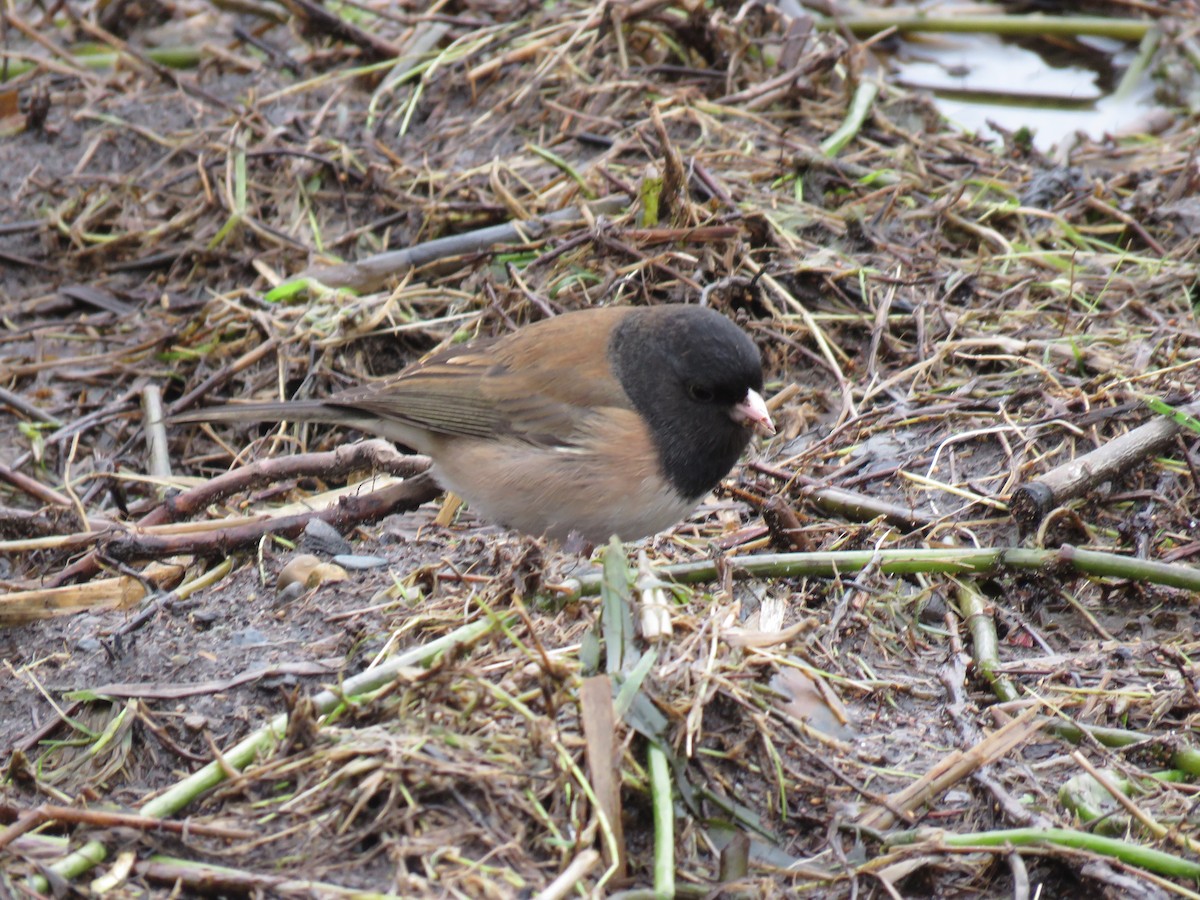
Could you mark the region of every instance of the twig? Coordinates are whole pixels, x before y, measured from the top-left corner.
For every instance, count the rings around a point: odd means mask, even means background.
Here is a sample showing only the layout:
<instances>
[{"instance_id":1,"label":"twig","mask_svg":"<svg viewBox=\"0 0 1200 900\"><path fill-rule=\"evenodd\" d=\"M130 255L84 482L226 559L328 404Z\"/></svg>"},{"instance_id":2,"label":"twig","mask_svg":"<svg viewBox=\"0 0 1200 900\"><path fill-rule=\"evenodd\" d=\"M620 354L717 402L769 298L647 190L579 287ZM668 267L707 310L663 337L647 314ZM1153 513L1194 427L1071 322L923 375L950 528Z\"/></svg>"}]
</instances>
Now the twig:
<instances>
[{"instance_id":1,"label":"twig","mask_svg":"<svg viewBox=\"0 0 1200 900\"><path fill-rule=\"evenodd\" d=\"M613 705L613 683L609 674L600 674L583 680L579 693L580 717L584 738L589 777L600 806L599 812L608 818L614 833L617 859L605 859L606 865L615 867L616 877L624 878L626 868L620 792L620 761L616 749L617 735ZM607 843L601 846L606 855L611 851Z\"/></svg>"},{"instance_id":2,"label":"twig","mask_svg":"<svg viewBox=\"0 0 1200 900\"><path fill-rule=\"evenodd\" d=\"M596 866L601 860L600 854L593 849L588 849L583 851L544 889L533 900L562 900L575 892L586 877Z\"/></svg>"},{"instance_id":3,"label":"twig","mask_svg":"<svg viewBox=\"0 0 1200 900\"><path fill-rule=\"evenodd\" d=\"M387 441L374 439L343 446L325 453L303 454L266 460L242 467L168 499L137 522L137 527L144 528L186 518L227 496L258 485L312 475L329 478L365 468L406 477L419 476L429 465L427 457L401 454ZM114 539L107 552L134 554L123 558L135 558L140 545L147 555L169 552L214 552L221 547L222 534L238 546L253 533L298 533L310 519L318 516L314 513L240 526L217 535L197 536L159 539L146 535ZM373 515L377 504L392 499L395 503L424 502L437 494L428 495L429 486L413 489L407 494L394 487L386 497L380 492L359 498L357 509L364 515ZM100 570L94 550L49 580L50 587L62 585L73 579L90 577ZM352 509L339 507L320 516L328 521L346 521L339 516L353 516ZM111 536L111 531L104 535L91 536L91 540ZM166 551L165 547L177 547L175 551Z\"/></svg>"},{"instance_id":4,"label":"twig","mask_svg":"<svg viewBox=\"0 0 1200 900\"><path fill-rule=\"evenodd\" d=\"M233 840L246 840L256 838L258 832L225 826L185 821L177 821L141 815L98 810L80 809L52 804L43 804L37 807L20 812L17 822L0 832L0 849L11 843L13 839L39 825L50 822L62 822L89 825L102 828L121 827L188 835L203 835Z\"/></svg>"},{"instance_id":5,"label":"twig","mask_svg":"<svg viewBox=\"0 0 1200 900\"><path fill-rule=\"evenodd\" d=\"M228 378L253 364L276 349L279 344L278 338L272 337L260 342L236 360L211 375L200 384L171 404L170 409L172 414L187 410L210 391L225 382Z\"/></svg>"},{"instance_id":6,"label":"twig","mask_svg":"<svg viewBox=\"0 0 1200 900\"><path fill-rule=\"evenodd\" d=\"M62 426L62 421L41 409L23 397L5 388L0 388L0 402L8 405L32 418L57 428Z\"/></svg>"},{"instance_id":7,"label":"twig","mask_svg":"<svg viewBox=\"0 0 1200 900\"><path fill-rule=\"evenodd\" d=\"M74 505L71 499L47 486L24 474L0 463L0 480L23 492L47 505L66 508L70 508Z\"/></svg>"},{"instance_id":8,"label":"twig","mask_svg":"<svg viewBox=\"0 0 1200 900\"><path fill-rule=\"evenodd\" d=\"M397 512L414 509L442 493L442 489L429 476L421 475L365 494L342 496L338 503L325 509L284 516L268 517L262 520L219 530L166 536L139 534L115 537L102 545L105 554L119 560L131 560L181 555L220 556L257 544L265 535L278 535L291 538L300 535L311 520L323 520L343 532L357 525L375 521Z\"/></svg>"},{"instance_id":9,"label":"twig","mask_svg":"<svg viewBox=\"0 0 1200 900\"><path fill-rule=\"evenodd\" d=\"M523 243L537 238L553 225L570 222L583 218L578 210L571 206L529 221L506 223L462 234L439 238L405 249L378 254L353 263L310 268L297 279L280 286L279 290L285 290L297 280L310 279L328 287L370 292L380 288L391 278L412 268L417 268L448 257L485 250L496 244ZM594 215L611 215L623 210L628 202L623 198L610 197L588 205L588 209Z\"/></svg>"},{"instance_id":10,"label":"twig","mask_svg":"<svg viewBox=\"0 0 1200 900\"><path fill-rule=\"evenodd\" d=\"M172 477L172 470L166 430L163 420L162 394L157 385L147 385L142 391L142 401L144 416L144 427L149 457L148 470L152 477L166 481Z\"/></svg>"},{"instance_id":11,"label":"twig","mask_svg":"<svg viewBox=\"0 0 1200 900\"><path fill-rule=\"evenodd\" d=\"M400 49L394 44L330 12L312 0L279 0L301 23L303 28L314 34L329 35L352 44L367 52L372 58L381 60L394 59L400 55Z\"/></svg>"},{"instance_id":12,"label":"twig","mask_svg":"<svg viewBox=\"0 0 1200 900\"><path fill-rule=\"evenodd\" d=\"M1031 530L1050 512L1068 500L1081 495L1093 487L1118 475L1167 446L1181 432L1181 424L1163 415L1083 455L1059 466L1035 480L1015 488L1010 505L1012 514L1022 529ZM1200 413L1200 400L1180 407L1178 411L1190 415Z\"/></svg>"},{"instance_id":13,"label":"twig","mask_svg":"<svg viewBox=\"0 0 1200 900\"><path fill-rule=\"evenodd\" d=\"M338 478L352 472L367 469L404 478L415 477L429 469L428 457L401 453L388 441L376 438L341 446L331 451L266 459L238 468L167 500L138 523L143 526L184 519L231 495L257 487L297 478L317 476L326 479Z\"/></svg>"},{"instance_id":14,"label":"twig","mask_svg":"<svg viewBox=\"0 0 1200 900\"><path fill-rule=\"evenodd\" d=\"M966 751L953 751L915 782L889 798L891 802L889 808L877 807L868 811L857 820L857 825L875 830L884 830L893 826L897 820L892 808L913 811L931 802L951 787L987 764L1012 752L1041 730L1036 707L1031 707Z\"/></svg>"}]
</instances>

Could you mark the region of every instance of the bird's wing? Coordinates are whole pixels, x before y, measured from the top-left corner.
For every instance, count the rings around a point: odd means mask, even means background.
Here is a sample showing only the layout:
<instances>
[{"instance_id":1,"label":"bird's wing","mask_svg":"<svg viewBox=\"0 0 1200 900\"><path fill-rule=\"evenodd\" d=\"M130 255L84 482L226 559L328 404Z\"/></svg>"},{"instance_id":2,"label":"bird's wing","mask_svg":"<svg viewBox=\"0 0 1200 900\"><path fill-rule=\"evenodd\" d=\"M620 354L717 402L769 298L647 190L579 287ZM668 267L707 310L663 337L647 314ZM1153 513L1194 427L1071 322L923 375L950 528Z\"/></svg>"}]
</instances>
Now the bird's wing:
<instances>
[{"instance_id":1,"label":"bird's wing","mask_svg":"<svg viewBox=\"0 0 1200 900\"><path fill-rule=\"evenodd\" d=\"M325 404L356 410L449 436L506 437L541 446L573 445L586 436L588 419L601 407L629 408L629 401L612 372L606 353L610 332L627 310L608 309L589 311L581 325L579 314L567 317L568 327L559 319L545 320L500 338L441 351L393 377L334 395Z\"/></svg>"}]
</instances>

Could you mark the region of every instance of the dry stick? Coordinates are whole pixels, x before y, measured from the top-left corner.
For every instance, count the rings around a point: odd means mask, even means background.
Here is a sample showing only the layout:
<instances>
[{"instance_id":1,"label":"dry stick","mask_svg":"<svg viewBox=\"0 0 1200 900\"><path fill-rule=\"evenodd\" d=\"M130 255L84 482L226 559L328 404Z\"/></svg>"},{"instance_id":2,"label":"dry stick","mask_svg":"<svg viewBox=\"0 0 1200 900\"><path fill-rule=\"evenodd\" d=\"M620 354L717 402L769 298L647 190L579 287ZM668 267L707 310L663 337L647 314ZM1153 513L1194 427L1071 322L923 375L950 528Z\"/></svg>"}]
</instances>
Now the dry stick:
<instances>
[{"instance_id":1,"label":"dry stick","mask_svg":"<svg viewBox=\"0 0 1200 900\"><path fill-rule=\"evenodd\" d=\"M881 517L890 524L909 531L925 527L936 522L934 518L914 510L856 492L834 487L806 484L800 490L801 496L807 499L822 511L839 515L851 521L869 521ZM810 482L809 478L800 478L801 482Z\"/></svg>"},{"instance_id":2,"label":"dry stick","mask_svg":"<svg viewBox=\"0 0 1200 900\"><path fill-rule=\"evenodd\" d=\"M69 721L77 715L83 705L82 701L76 700L68 703L54 704L55 715L46 717L41 725L18 740L12 746L12 750L27 754L44 739L61 726L64 721Z\"/></svg>"},{"instance_id":3,"label":"dry stick","mask_svg":"<svg viewBox=\"0 0 1200 900\"><path fill-rule=\"evenodd\" d=\"M16 591L0 594L0 628L39 620L44 618L87 610L132 607L144 598L148 589L157 590L174 589L180 582L184 574L184 566L158 563L152 563L136 575L122 574L110 578L94 579L86 584Z\"/></svg>"},{"instance_id":4,"label":"dry stick","mask_svg":"<svg viewBox=\"0 0 1200 900\"><path fill-rule=\"evenodd\" d=\"M397 895L364 891L331 883L258 873L155 853L144 861L135 861L132 872L147 880L172 886L178 896L181 887L192 889L196 896L226 895L233 896L273 896L284 897L301 896L329 898L344 896L353 900L398 900ZM68 847L68 838L43 835L23 835L11 843L14 854L33 860L51 859L60 856Z\"/></svg>"},{"instance_id":5,"label":"dry stick","mask_svg":"<svg viewBox=\"0 0 1200 900\"><path fill-rule=\"evenodd\" d=\"M210 505L236 493L290 479L315 476L325 479L339 477L354 471L367 469L409 479L429 469L430 461L426 456L400 453L390 442L383 439L370 439L338 447L332 451L303 454L264 460L238 468L169 499L138 522L138 526L148 526L190 517Z\"/></svg>"},{"instance_id":6,"label":"dry stick","mask_svg":"<svg viewBox=\"0 0 1200 900\"><path fill-rule=\"evenodd\" d=\"M279 346L279 339L271 337L256 346L231 363L214 373L198 386L172 403L169 408L173 414L184 411L196 403L200 398L235 374L272 352Z\"/></svg>"},{"instance_id":7,"label":"dry stick","mask_svg":"<svg viewBox=\"0 0 1200 900\"><path fill-rule=\"evenodd\" d=\"M133 346L104 352L81 353L70 357L59 357L41 358L33 362L4 364L0 358L0 373L6 378L34 375L45 371L58 371L75 364L95 365L101 362L117 361L127 363L137 357L164 349L173 338L173 334L165 333L139 342ZM130 389L124 396L136 395L137 389Z\"/></svg>"},{"instance_id":8,"label":"dry stick","mask_svg":"<svg viewBox=\"0 0 1200 900\"><path fill-rule=\"evenodd\" d=\"M281 0L282 4L295 16L300 20L303 29L311 34L328 35L355 45L366 52L372 59L381 60L394 59L401 55L400 47L330 12L311 0Z\"/></svg>"},{"instance_id":9,"label":"dry stick","mask_svg":"<svg viewBox=\"0 0 1200 900\"><path fill-rule=\"evenodd\" d=\"M135 615L126 618L122 625L111 632L111 637L118 640L141 629L145 623L176 602L185 600L193 594L211 586L224 579L233 570L234 560L227 558L205 571L199 576L177 585L168 591L160 591L151 603L144 603ZM181 757L193 759L198 758L179 747L174 751ZM164 743L173 743L163 734L158 734L159 740Z\"/></svg>"},{"instance_id":10,"label":"dry stick","mask_svg":"<svg viewBox=\"0 0 1200 900\"><path fill-rule=\"evenodd\" d=\"M5 15L5 24L20 32L23 36L47 50L82 79L86 79L88 72L82 63L69 52L39 33L38 30L28 24L19 16L14 14L10 8Z\"/></svg>"},{"instance_id":11,"label":"dry stick","mask_svg":"<svg viewBox=\"0 0 1200 900\"><path fill-rule=\"evenodd\" d=\"M142 51L93 22L83 17L72 15L72 20L75 25L89 34L99 42L110 46L119 54L134 60L168 84L172 85L184 93L207 104L214 108L229 112L233 110L229 103L199 87L192 78L185 78L168 67L159 63Z\"/></svg>"},{"instance_id":12,"label":"dry stick","mask_svg":"<svg viewBox=\"0 0 1200 900\"><path fill-rule=\"evenodd\" d=\"M124 561L177 555L223 556L240 549L256 545L265 535L276 535L292 538L302 533L310 521L322 520L343 532L356 525L376 521L393 513L413 509L441 494L442 490L431 477L420 476L362 495L341 497L338 503L323 510L270 518L216 531L165 536L147 535L133 535L118 537L104 544L102 549L109 557Z\"/></svg>"},{"instance_id":13,"label":"dry stick","mask_svg":"<svg viewBox=\"0 0 1200 900\"><path fill-rule=\"evenodd\" d=\"M911 531L933 524L936 520L932 517L911 508L888 502L868 495L838 487L824 485L815 479L761 462L757 461L750 463L751 468L764 474L799 486L797 492L801 498L810 502L823 512L839 515L851 521L870 521L880 518L897 527Z\"/></svg>"},{"instance_id":14,"label":"dry stick","mask_svg":"<svg viewBox=\"0 0 1200 900\"><path fill-rule=\"evenodd\" d=\"M650 103L648 111L659 147L660 159L659 163L662 180L662 187L660 195L660 219L665 218L672 226L686 226L694 223L690 216L691 208L686 195L687 177L679 151L672 141L661 114L658 104Z\"/></svg>"},{"instance_id":15,"label":"dry stick","mask_svg":"<svg viewBox=\"0 0 1200 900\"><path fill-rule=\"evenodd\" d=\"M777 494L767 499L761 506L760 513L768 530L772 546L781 552L803 552L811 549L811 544L808 540L798 516L784 498Z\"/></svg>"},{"instance_id":16,"label":"dry stick","mask_svg":"<svg viewBox=\"0 0 1200 900\"><path fill-rule=\"evenodd\" d=\"M601 860L600 853L590 848L581 852L548 886L535 896L534 900L561 900L574 894L583 880Z\"/></svg>"},{"instance_id":17,"label":"dry stick","mask_svg":"<svg viewBox=\"0 0 1200 900\"><path fill-rule=\"evenodd\" d=\"M144 425L149 461L148 469L151 476L165 481L171 478L172 470L166 430L163 420L162 392L157 385L147 385L142 392L142 402L145 421Z\"/></svg>"},{"instance_id":18,"label":"dry stick","mask_svg":"<svg viewBox=\"0 0 1200 900\"><path fill-rule=\"evenodd\" d=\"M982 767L1009 754L1041 731L1042 725L1039 714L1040 707L1031 707L967 751L953 751L913 784L891 796L889 808L877 807L868 811L857 820L856 825L881 832L892 827L897 817L893 807L909 813L929 803L947 790Z\"/></svg>"},{"instance_id":19,"label":"dry stick","mask_svg":"<svg viewBox=\"0 0 1200 900\"><path fill-rule=\"evenodd\" d=\"M1119 437L1084 455L1057 467L1034 481L1020 486L1014 492L1010 505L1012 515L1022 529L1030 531L1055 508L1128 469L1162 449L1180 433L1182 426L1172 419L1163 415ZM1200 400L1180 407L1177 411L1190 415L1200 414Z\"/></svg>"},{"instance_id":20,"label":"dry stick","mask_svg":"<svg viewBox=\"0 0 1200 900\"><path fill-rule=\"evenodd\" d=\"M139 521L136 526L145 527L175 521L194 514L230 494L261 484L310 475L334 477L356 470L368 468L407 478L419 474L429 467L427 457L401 454L388 441L373 439L341 447L325 453L305 454L268 460L240 468L166 500ZM47 582L49 587L57 587L72 579L92 576L101 569L94 550ZM427 488L405 494L394 487L388 496L395 503L414 502L419 505L437 494L426 496ZM249 533L245 528L254 528L259 536L272 531L273 520L224 533L224 540L240 540ZM389 498L384 497L371 501L363 497L356 508L366 515L375 515L377 505ZM334 521L349 522L353 512L335 507L333 512L325 511ZM218 533L215 545L211 537L195 545L206 549L218 545L222 535ZM300 521L300 530L316 513L288 519ZM289 528L296 523L277 522L277 528ZM129 552L134 552L134 546L120 544L118 539L115 550L130 546ZM184 547L187 541L181 541L177 546Z\"/></svg>"},{"instance_id":21,"label":"dry stick","mask_svg":"<svg viewBox=\"0 0 1200 900\"><path fill-rule=\"evenodd\" d=\"M721 226L703 226L668 228L638 228L624 229L620 232L623 237L633 240L638 246L648 246L666 243L670 244L681 243L702 243L728 241L738 237L742 230L736 226Z\"/></svg>"},{"instance_id":22,"label":"dry stick","mask_svg":"<svg viewBox=\"0 0 1200 900\"><path fill-rule=\"evenodd\" d=\"M1143 225L1133 216L1106 203L1098 197L1088 196L1084 201L1084 205L1093 210L1117 219L1134 231L1145 244L1159 257L1168 257L1168 251L1150 235Z\"/></svg>"},{"instance_id":23,"label":"dry stick","mask_svg":"<svg viewBox=\"0 0 1200 900\"><path fill-rule=\"evenodd\" d=\"M130 401L137 397L139 391L135 388L129 388L119 397L102 408L87 414L56 430L45 438L45 444L58 443L64 441L78 433L82 432L106 417L112 417L125 412ZM25 466L33 457L32 451L26 451L10 464L14 470ZM134 350L140 352L144 344ZM157 339L149 344L152 345L159 343Z\"/></svg>"},{"instance_id":24,"label":"dry stick","mask_svg":"<svg viewBox=\"0 0 1200 900\"><path fill-rule=\"evenodd\" d=\"M201 397L235 373L249 366L274 350L279 344L278 339L272 337L262 342L233 362L215 373L190 392L171 404L171 412L178 412L193 404ZM59 586L77 577L89 577L97 573L100 568L93 554L89 554L49 581L48 586L53 587ZM101 410L84 417L59 430L47 440L63 438L82 428L105 411ZM163 519L164 512L162 507L158 507L137 523L144 526L175 519ZM70 500L57 494L59 499L52 499L50 489L44 488L49 493L43 496L43 500L62 506L71 506ZM99 532L111 527L111 523L104 520L89 521L89 525ZM28 490L27 482L37 485L25 476L13 472L13 477L22 479L21 488ZM7 480L6 472L13 471L0 466L0 478ZM136 392L132 390L117 402L123 403ZM206 504L198 503L195 508L202 509ZM152 425L156 417L149 416Z\"/></svg>"},{"instance_id":25,"label":"dry stick","mask_svg":"<svg viewBox=\"0 0 1200 900\"><path fill-rule=\"evenodd\" d=\"M29 417L50 425L55 428L61 427L63 423L50 413L46 412L19 395L4 388L0 388L0 402L10 406Z\"/></svg>"},{"instance_id":26,"label":"dry stick","mask_svg":"<svg viewBox=\"0 0 1200 900\"><path fill-rule=\"evenodd\" d=\"M259 832L218 825L171 820L134 814L75 808L52 804L43 804L31 809L21 811L17 822L0 832L0 850L17 837L38 825L49 822L63 822L89 825L102 828L120 827L192 835L203 835L234 840L250 840L259 836Z\"/></svg>"},{"instance_id":27,"label":"dry stick","mask_svg":"<svg viewBox=\"0 0 1200 900\"><path fill-rule=\"evenodd\" d=\"M311 279L329 287L369 292L380 288L394 275L447 257L484 250L496 244L527 242L540 236L552 225L569 222L583 218L579 210L571 207L523 222L513 222L437 239L401 250L386 252L352 263L307 269L300 277ZM618 197L610 197L587 205L590 214L611 215L625 208L627 201Z\"/></svg>"},{"instance_id":28,"label":"dry stick","mask_svg":"<svg viewBox=\"0 0 1200 900\"><path fill-rule=\"evenodd\" d=\"M302 662L286 662L244 670L228 678L176 684L165 684L161 682L115 682L88 687L89 693L107 698L171 700L178 700L201 695L225 692L244 684L288 676L327 676L340 674L337 665Z\"/></svg>"},{"instance_id":29,"label":"dry stick","mask_svg":"<svg viewBox=\"0 0 1200 900\"><path fill-rule=\"evenodd\" d=\"M611 248L621 254L662 272L669 278L679 282L693 292L698 292L702 290L701 285L694 279L678 268L667 264L660 255L652 256L643 252L631 243L618 239L618 234L623 236L624 232L617 232L613 230L605 230L596 237L596 241L604 247Z\"/></svg>"},{"instance_id":30,"label":"dry stick","mask_svg":"<svg viewBox=\"0 0 1200 900\"><path fill-rule=\"evenodd\" d=\"M724 106L747 106L751 109L757 108L753 101L765 95L771 93L781 88L791 89L807 72L811 61L807 58L802 62L792 67L781 74L743 90L717 99L717 103Z\"/></svg>"},{"instance_id":31,"label":"dry stick","mask_svg":"<svg viewBox=\"0 0 1200 900\"><path fill-rule=\"evenodd\" d=\"M0 463L0 480L38 500L47 505L69 509L73 506L72 501L66 496L22 473Z\"/></svg>"},{"instance_id":32,"label":"dry stick","mask_svg":"<svg viewBox=\"0 0 1200 900\"><path fill-rule=\"evenodd\" d=\"M0 554L17 554L41 551L56 551L63 554L71 554L78 550L85 550L105 540L121 534L129 527L137 527L140 532L152 534L175 534L189 532L208 532L238 524L260 521L269 517L269 512L259 512L217 520L194 521L183 523L167 523L143 526L121 526L111 521L102 522L95 530L65 534L48 532L43 525L41 536L11 540L0 540ZM42 579L36 579L36 583L40 585L44 583ZM28 520L15 519L19 522Z\"/></svg>"},{"instance_id":33,"label":"dry stick","mask_svg":"<svg viewBox=\"0 0 1200 900\"><path fill-rule=\"evenodd\" d=\"M40 510L22 509L0 506L0 534L27 534L33 536L21 542L0 541L0 553L5 552L5 548L11 548L9 552L37 549L40 542L43 546L55 546L55 542L63 540L59 535L60 529L56 523L66 515L73 514L73 510L65 507L56 507L51 510ZM106 519L89 518L87 526L93 530L101 530L111 527L112 522ZM29 546L17 546L22 543Z\"/></svg>"},{"instance_id":34,"label":"dry stick","mask_svg":"<svg viewBox=\"0 0 1200 900\"><path fill-rule=\"evenodd\" d=\"M913 32L983 33L1001 36L1036 36L1040 38L1075 37L1090 35L1109 37L1120 40L1139 41L1155 24L1149 21L1090 16L997 15L928 16L923 13L907 13L902 11L893 14L817 19L816 28L823 30L845 29L861 38L894 28L901 34Z\"/></svg>"},{"instance_id":35,"label":"dry stick","mask_svg":"<svg viewBox=\"0 0 1200 900\"><path fill-rule=\"evenodd\" d=\"M328 898L343 897L353 900L399 900L399 896L391 893L370 892L331 883L280 875L258 873L207 863L169 858L161 855L154 855L145 861L135 863L133 871L143 879L174 888L171 896L178 896L179 886L195 889L195 896L265 896L288 897L302 896Z\"/></svg>"},{"instance_id":36,"label":"dry stick","mask_svg":"<svg viewBox=\"0 0 1200 900\"><path fill-rule=\"evenodd\" d=\"M581 686L579 698L587 761L590 779L601 810L613 827L615 849L606 842L602 845L606 866L614 867L614 877L620 880L624 878L626 867L626 849L622 826L619 767L615 745L617 732L615 724L612 679L606 674L585 678ZM613 848L618 856L617 860L611 858Z\"/></svg>"},{"instance_id":37,"label":"dry stick","mask_svg":"<svg viewBox=\"0 0 1200 900\"><path fill-rule=\"evenodd\" d=\"M817 345L831 373L837 380L842 395L843 407L839 416L839 421L854 417L857 413L852 397L851 386L838 359L840 348L833 344L805 306L798 301L780 282L748 258L747 267L756 276L761 275L762 284L775 295L781 298L788 307L801 318L811 337Z\"/></svg>"}]
</instances>

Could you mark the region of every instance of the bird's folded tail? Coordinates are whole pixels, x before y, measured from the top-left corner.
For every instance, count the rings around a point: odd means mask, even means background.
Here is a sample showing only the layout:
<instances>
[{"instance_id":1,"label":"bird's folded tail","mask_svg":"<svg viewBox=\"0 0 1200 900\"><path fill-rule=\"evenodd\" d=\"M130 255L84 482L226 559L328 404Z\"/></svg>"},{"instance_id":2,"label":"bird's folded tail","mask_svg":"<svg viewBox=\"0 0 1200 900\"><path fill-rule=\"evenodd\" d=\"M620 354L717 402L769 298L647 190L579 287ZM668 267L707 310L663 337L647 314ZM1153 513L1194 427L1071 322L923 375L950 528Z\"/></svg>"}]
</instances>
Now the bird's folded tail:
<instances>
[{"instance_id":1,"label":"bird's folded tail","mask_svg":"<svg viewBox=\"0 0 1200 900\"><path fill-rule=\"evenodd\" d=\"M426 429L398 418L382 417L370 411L320 400L283 401L230 404L199 408L167 416L166 424L241 422L273 423L282 422L313 422L337 425L386 438L404 447L429 455L434 448L433 439Z\"/></svg>"},{"instance_id":2,"label":"bird's folded tail","mask_svg":"<svg viewBox=\"0 0 1200 900\"><path fill-rule=\"evenodd\" d=\"M345 423L348 417L345 409L336 407L319 400L294 400L290 401L256 402L241 404L228 404L209 407L202 407L171 415L165 418L168 425L201 422L236 422L240 421L277 422L287 421L304 422Z\"/></svg>"}]
</instances>

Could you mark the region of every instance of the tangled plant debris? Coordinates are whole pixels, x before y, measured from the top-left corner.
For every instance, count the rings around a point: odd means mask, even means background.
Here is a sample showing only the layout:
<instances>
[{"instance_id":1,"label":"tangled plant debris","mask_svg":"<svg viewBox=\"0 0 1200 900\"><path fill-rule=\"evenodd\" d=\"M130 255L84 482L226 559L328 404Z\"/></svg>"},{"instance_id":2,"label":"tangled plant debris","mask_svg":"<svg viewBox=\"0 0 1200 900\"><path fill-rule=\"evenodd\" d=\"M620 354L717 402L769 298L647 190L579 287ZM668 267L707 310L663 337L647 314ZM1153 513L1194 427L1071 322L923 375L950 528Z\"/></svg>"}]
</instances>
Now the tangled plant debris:
<instances>
[{"instance_id":1,"label":"tangled plant debris","mask_svg":"<svg viewBox=\"0 0 1200 900\"><path fill-rule=\"evenodd\" d=\"M571 891L855 895L1079 893L1155 896L1195 881L1197 453L1194 418L1198 369L1195 111L1181 110L1160 135L1083 137L1058 161L1013 135L1000 147L949 130L926 99L886 84L871 46L803 9L663 3L458 4L431 12L401 4L179 3L20 5L8 12L0 175L10 203L0 258L3 287L0 651L9 677L0 695L0 879L14 896L85 877L98 889L168 897L177 885L235 895L566 896ZM737 320L762 349L777 434L684 524L633 551L613 545L590 560L480 524L414 477L423 463L323 426L173 426L163 417L228 399L316 396L395 371L434 348L591 305L704 302ZM1160 35L1155 66L1194 78L1195 3L1138 3ZM324 574L275 579L299 553L312 553ZM351 552L313 524L335 523Z\"/></svg>"}]
</instances>

